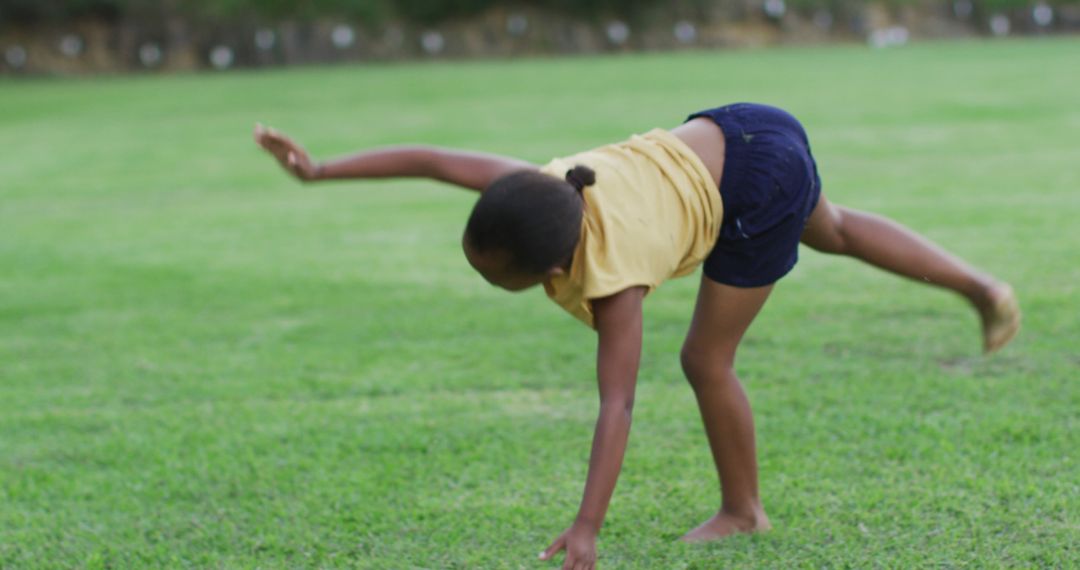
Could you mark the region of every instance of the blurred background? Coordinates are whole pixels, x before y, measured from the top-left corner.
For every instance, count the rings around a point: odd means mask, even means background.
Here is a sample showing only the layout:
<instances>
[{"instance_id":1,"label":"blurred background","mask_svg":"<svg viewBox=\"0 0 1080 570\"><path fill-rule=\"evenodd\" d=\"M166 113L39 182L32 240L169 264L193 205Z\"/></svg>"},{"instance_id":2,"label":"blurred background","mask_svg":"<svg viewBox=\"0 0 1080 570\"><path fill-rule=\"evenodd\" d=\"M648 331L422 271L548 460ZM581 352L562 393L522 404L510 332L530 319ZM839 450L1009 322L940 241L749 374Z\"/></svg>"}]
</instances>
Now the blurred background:
<instances>
[{"instance_id":1,"label":"blurred background","mask_svg":"<svg viewBox=\"0 0 1080 570\"><path fill-rule=\"evenodd\" d=\"M0 74L78 74L109 72L245 68L350 61L377 61L440 57L452 58L737 47L833 41L865 42L875 47L900 45L919 38L1065 34L1080 31L1080 0L689 0L305 0L0 0Z\"/></svg>"},{"instance_id":2,"label":"blurred background","mask_svg":"<svg viewBox=\"0 0 1080 570\"><path fill-rule=\"evenodd\" d=\"M494 152L539 163L679 122L690 112L734 101L759 101L787 108L806 125L830 201L895 218L1015 286L1025 311L1023 333L993 359L980 357L977 316L961 300L836 257L805 250L741 344L739 367L758 421L761 486L776 532L689 549L674 541L717 507L716 471L677 355L690 321L698 279L673 280L649 296L632 441L601 539L602 568L1080 568L1080 343L1080 105L1080 1L1024 0L514 0L0 0L0 408L0 569L259 568L482 569L557 568L534 561L578 508L596 416L595 336L540 293L502 295L471 270L460 249L461 231L476 195L421 179L300 186L250 140L256 121L286 131L318 158L391 144L420 143Z\"/></svg>"}]
</instances>

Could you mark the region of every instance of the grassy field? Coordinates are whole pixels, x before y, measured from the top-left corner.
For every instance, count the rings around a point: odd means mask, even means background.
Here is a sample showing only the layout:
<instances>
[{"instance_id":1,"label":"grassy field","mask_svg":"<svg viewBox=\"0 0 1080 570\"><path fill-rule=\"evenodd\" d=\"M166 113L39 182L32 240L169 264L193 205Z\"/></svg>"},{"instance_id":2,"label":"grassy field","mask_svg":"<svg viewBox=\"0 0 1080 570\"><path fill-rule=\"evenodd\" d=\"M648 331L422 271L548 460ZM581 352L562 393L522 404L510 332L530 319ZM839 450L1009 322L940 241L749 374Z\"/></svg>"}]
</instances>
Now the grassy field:
<instances>
[{"instance_id":1,"label":"grassy field","mask_svg":"<svg viewBox=\"0 0 1080 570\"><path fill-rule=\"evenodd\" d=\"M261 120L294 134L319 156L388 143L423 142L502 152L538 162L679 121L690 111L740 99L787 107L806 123L832 201L892 215L1016 286L1026 313L1022 337L995 358L980 357L975 314L957 297L885 275L851 261L806 251L749 333L738 366L756 412L764 503L777 529L767 534L690 547L674 540L718 508L718 487L693 397L679 370L678 350L689 322L698 279L669 281L646 302L646 343L628 455L599 545L603 568L1074 568L1080 565L1080 118L1080 41L1045 40L919 45L888 52L849 47L503 62L358 66L220 75L0 82L0 568L556 568L534 559L573 519L580 496L595 416L594 335L535 291L512 296L493 289L470 270L457 244L474 195L424 181L302 187L286 178L250 141L251 125Z\"/></svg>"}]
</instances>

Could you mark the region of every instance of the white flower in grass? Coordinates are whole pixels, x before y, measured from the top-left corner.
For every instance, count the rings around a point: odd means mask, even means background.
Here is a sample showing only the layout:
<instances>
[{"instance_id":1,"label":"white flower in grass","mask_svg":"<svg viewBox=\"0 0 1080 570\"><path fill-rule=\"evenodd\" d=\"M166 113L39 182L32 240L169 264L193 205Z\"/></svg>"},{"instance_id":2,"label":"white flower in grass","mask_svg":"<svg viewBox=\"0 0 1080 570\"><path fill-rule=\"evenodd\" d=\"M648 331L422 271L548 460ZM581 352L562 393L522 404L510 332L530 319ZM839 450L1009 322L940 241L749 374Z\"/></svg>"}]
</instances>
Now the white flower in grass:
<instances>
[{"instance_id":1,"label":"white flower in grass","mask_svg":"<svg viewBox=\"0 0 1080 570\"><path fill-rule=\"evenodd\" d=\"M60 51L65 57L72 58L78 57L83 52L84 44L83 40L78 36L73 34L69 34L60 39L59 46Z\"/></svg>"},{"instance_id":2,"label":"white flower in grass","mask_svg":"<svg viewBox=\"0 0 1080 570\"><path fill-rule=\"evenodd\" d=\"M508 33L513 36L522 36L527 32L529 23L526 16L519 14L512 14L507 18L506 27Z\"/></svg>"},{"instance_id":3,"label":"white flower in grass","mask_svg":"<svg viewBox=\"0 0 1080 570\"><path fill-rule=\"evenodd\" d=\"M355 41L355 32L349 25L341 24L334 27L331 33L331 40L334 46L339 49L346 49L352 46Z\"/></svg>"},{"instance_id":4,"label":"white flower in grass","mask_svg":"<svg viewBox=\"0 0 1080 570\"><path fill-rule=\"evenodd\" d=\"M763 7L765 14L771 18L778 19L782 18L786 12L786 4L784 0L766 0Z\"/></svg>"},{"instance_id":5,"label":"white flower in grass","mask_svg":"<svg viewBox=\"0 0 1080 570\"><path fill-rule=\"evenodd\" d=\"M1046 27L1053 23L1054 15L1053 8L1046 3L1040 2L1033 7L1032 12L1032 18L1037 25L1041 27Z\"/></svg>"},{"instance_id":6,"label":"white flower in grass","mask_svg":"<svg viewBox=\"0 0 1080 570\"><path fill-rule=\"evenodd\" d=\"M868 38L868 42L872 47L879 48L884 48L905 45L909 40L910 34L907 28L902 26L891 27L873 30Z\"/></svg>"},{"instance_id":7,"label":"white flower in grass","mask_svg":"<svg viewBox=\"0 0 1080 570\"><path fill-rule=\"evenodd\" d=\"M441 33L437 31L427 31L422 34L421 39L421 46L426 53L433 55L441 53L445 47L445 39Z\"/></svg>"},{"instance_id":8,"label":"white flower in grass","mask_svg":"<svg viewBox=\"0 0 1080 570\"><path fill-rule=\"evenodd\" d=\"M163 52L160 46L155 43L151 42L141 45L138 51L138 57L141 64L145 67L154 67L161 63L163 56Z\"/></svg>"},{"instance_id":9,"label":"white flower in grass","mask_svg":"<svg viewBox=\"0 0 1080 570\"><path fill-rule=\"evenodd\" d=\"M673 31L674 36L679 43L686 44L693 43L697 38L697 30L693 23L684 20L675 24Z\"/></svg>"},{"instance_id":10,"label":"white flower in grass","mask_svg":"<svg viewBox=\"0 0 1080 570\"><path fill-rule=\"evenodd\" d=\"M606 28L606 33L607 37L613 44L622 45L628 41L631 32L629 26L623 21L616 20L609 23Z\"/></svg>"},{"instance_id":11,"label":"white flower in grass","mask_svg":"<svg viewBox=\"0 0 1080 570\"><path fill-rule=\"evenodd\" d=\"M1006 15L999 14L992 17L990 21L990 28L992 33L996 36L1004 36L1009 34L1011 27L1011 21Z\"/></svg>"},{"instance_id":12,"label":"white flower in grass","mask_svg":"<svg viewBox=\"0 0 1080 570\"><path fill-rule=\"evenodd\" d=\"M7 64L16 69L22 68L27 62L28 58L28 54L25 48L19 45L15 45L6 49L4 53L4 57Z\"/></svg>"},{"instance_id":13,"label":"white flower in grass","mask_svg":"<svg viewBox=\"0 0 1080 570\"><path fill-rule=\"evenodd\" d=\"M210 53L209 60L212 66L220 70L227 69L233 65L235 56L233 51L229 46L220 45L213 48Z\"/></svg>"},{"instance_id":14,"label":"white flower in grass","mask_svg":"<svg viewBox=\"0 0 1080 570\"><path fill-rule=\"evenodd\" d=\"M254 39L254 43L257 49L261 51L270 51L276 44L277 36L274 30L267 28L261 28L255 32Z\"/></svg>"}]
</instances>

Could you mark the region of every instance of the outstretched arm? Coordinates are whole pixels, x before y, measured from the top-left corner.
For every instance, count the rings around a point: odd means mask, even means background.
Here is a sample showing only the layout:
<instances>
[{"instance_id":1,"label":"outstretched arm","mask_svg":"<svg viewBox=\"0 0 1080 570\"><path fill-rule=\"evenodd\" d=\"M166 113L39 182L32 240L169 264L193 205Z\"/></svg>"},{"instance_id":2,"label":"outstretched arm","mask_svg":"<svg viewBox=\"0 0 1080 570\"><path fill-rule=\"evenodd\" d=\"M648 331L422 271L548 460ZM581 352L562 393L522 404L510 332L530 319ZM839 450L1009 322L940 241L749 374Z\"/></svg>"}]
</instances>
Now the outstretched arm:
<instances>
[{"instance_id":1,"label":"outstretched arm","mask_svg":"<svg viewBox=\"0 0 1080 570\"><path fill-rule=\"evenodd\" d=\"M597 365L600 408L594 434L584 495L575 521L541 556L545 561L564 548L568 551L562 568L593 568L596 557L595 540L603 521L621 468L628 439L642 340L642 304L645 288L635 287L593 302L596 327L599 335Z\"/></svg>"},{"instance_id":2,"label":"outstretched arm","mask_svg":"<svg viewBox=\"0 0 1080 570\"><path fill-rule=\"evenodd\" d=\"M256 142L269 153L289 172L301 181L410 177L424 177L482 192L491 182L514 171L536 169L534 165L517 159L491 154L456 150L423 145L393 146L364 151L323 162L314 161L302 147L283 134L273 129L257 125L254 134Z\"/></svg>"}]
</instances>

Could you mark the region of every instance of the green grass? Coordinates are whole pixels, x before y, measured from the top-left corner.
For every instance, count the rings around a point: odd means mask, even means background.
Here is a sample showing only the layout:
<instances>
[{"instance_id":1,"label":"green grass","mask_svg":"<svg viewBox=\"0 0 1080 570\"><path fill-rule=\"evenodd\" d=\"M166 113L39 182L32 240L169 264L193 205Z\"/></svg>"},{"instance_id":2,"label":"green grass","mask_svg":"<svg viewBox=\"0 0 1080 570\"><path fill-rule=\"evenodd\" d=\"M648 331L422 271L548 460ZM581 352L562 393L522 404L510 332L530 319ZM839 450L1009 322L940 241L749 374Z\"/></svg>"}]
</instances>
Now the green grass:
<instances>
[{"instance_id":1,"label":"green grass","mask_svg":"<svg viewBox=\"0 0 1080 570\"><path fill-rule=\"evenodd\" d=\"M237 74L0 82L0 567L401 568L556 568L534 558L575 516L596 412L593 335L536 291L514 297L491 288L466 264L457 244L473 195L423 181L302 187L289 181L249 140L250 127L260 119L292 133L320 155L387 143L418 141L507 153L538 162L679 121L692 110L740 99L788 107L807 125L831 200L895 217L1017 286L1026 312L1023 335L998 357L979 357L976 317L959 298L885 275L849 260L809 253L780 285L744 342L738 366L756 411L764 502L777 529L767 534L690 547L673 541L719 506L716 479L692 395L679 371L677 353L692 310L696 278L668 282L646 302L646 341L630 447L600 543L602 568L1066 568L1080 565L1080 383L1080 108L1080 41L1066 39L918 45L889 52L847 47L501 62L357 66Z\"/></svg>"}]
</instances>

